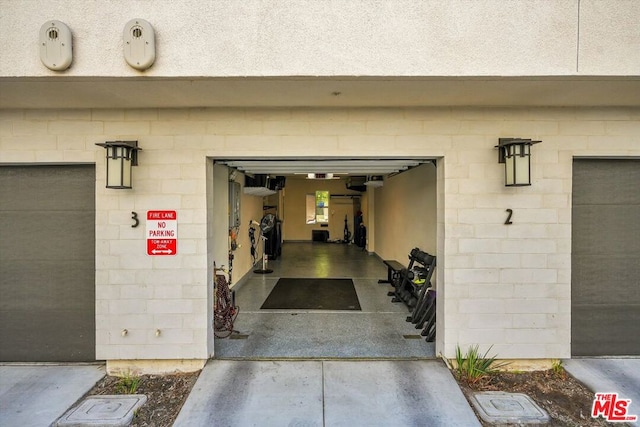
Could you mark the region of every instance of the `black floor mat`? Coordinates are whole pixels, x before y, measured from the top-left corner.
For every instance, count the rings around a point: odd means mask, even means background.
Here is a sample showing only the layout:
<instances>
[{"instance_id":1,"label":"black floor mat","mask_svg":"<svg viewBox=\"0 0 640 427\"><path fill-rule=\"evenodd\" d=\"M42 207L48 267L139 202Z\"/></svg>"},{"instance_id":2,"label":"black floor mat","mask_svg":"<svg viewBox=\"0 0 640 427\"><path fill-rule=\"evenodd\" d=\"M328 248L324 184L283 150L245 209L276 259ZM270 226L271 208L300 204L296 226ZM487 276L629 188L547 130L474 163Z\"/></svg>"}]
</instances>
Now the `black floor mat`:
<instances>
[{"instance_id":1,"label":"black floor mat","mask_svg":"<svg viewBox=\"0 0 640 427\"><path fill-rule=\"evenodd\" d=\"M362 310L360 305L352 279L329 279L307 278L280 278L260 309L305 309L328 310Z\"/></svg>"}]
</instances>

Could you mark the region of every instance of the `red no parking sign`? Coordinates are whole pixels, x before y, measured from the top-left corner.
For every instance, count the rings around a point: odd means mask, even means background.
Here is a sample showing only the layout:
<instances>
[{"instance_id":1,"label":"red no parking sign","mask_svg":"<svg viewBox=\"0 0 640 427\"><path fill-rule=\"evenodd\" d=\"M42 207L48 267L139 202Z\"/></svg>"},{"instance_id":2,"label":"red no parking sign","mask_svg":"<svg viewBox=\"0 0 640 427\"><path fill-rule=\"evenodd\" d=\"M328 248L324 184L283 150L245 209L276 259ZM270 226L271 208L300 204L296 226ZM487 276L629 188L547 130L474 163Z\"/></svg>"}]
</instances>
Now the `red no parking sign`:
<instances>
[{"instance_id":1,"label":"red no parking sign","mask_svg":"<svg viewBox=\"0 0 640 427\"><path fill-rule=\"evenodd\" d=\"M177 251L177 215L176 211L159 210L147 211L146 231L147 229L147 255L158 256L176 255Z\"/></svg>"}]
</instances>

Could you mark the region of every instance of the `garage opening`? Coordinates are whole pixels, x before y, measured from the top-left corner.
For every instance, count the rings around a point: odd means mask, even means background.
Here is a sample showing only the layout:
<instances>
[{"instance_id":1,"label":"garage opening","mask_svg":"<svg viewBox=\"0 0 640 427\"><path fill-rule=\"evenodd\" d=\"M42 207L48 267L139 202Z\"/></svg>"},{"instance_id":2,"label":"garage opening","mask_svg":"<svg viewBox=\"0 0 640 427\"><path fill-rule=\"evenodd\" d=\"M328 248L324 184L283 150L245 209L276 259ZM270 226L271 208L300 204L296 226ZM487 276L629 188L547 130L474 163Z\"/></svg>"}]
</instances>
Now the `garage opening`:
<instances>
[{"instance_id":1,"label":"garage opening","mask_svg":"<svg viewBox=\"0 0 640 427\"><path fill-rule=\"evenodd\" d=\"M69 362L95 361L95 165L71 165L0 166L0 362Z\"/></svg>"},{"instance_id":2,"label":"garage opening","mask_svg":"<svg viewBox=\"0 0 640 427\"><path fill-rule=\"evenodd\" d=\"M640 320L640 203L640 159L576 159L573 163L572 237L572 285L571 297L572 313L572 356L640 356L640 335L636 332Z\"/></svg>"},{"instance_id":3,"label":"garage opening","mask_svg":"<svg viewBox=\"0 0 640 427\"><path fill-rule=\"evenodd\" d=\"M236 191L231 183L226 194L241 191L240 203L234 202L235 196L230 197L229 225L237 237L237 248L234 252L233 272L250 270L243 278L234 273L233 288L240 311L235 324L236 332L227 338L215 340L215 357L220 358L435 358L435 343L426 341L420 330L406 320L411 311L403 302L392 302L391 285L378 283L389 274L382 259L393 258L407 265L409 252L417 245L426 252L436 253L436 169L433 159L271 159L261 160L216 159L215 167L224 168L213 177L243 184ZM278 286L297 280L330 286L341 280L357 293L357 303L320 308L312 304L303 308L269 305ZM268 268L273 273L255 274L254 263L260 264L263 251L258 225L254 225L257 257L253 258L249 255L253 246L248 239L250 224L260 224L262 215L274 214L280 224L280 250L271 253L267 242ZM315 304L325 297L319 289L318 293L305 296ZM224 196L217 196L214 205L225 202ZM235 207L240 213L236 227ZM264 182L265 174L272 182ZM221 193L224 186L217 186Z\"/></svg>"}]
</instances>

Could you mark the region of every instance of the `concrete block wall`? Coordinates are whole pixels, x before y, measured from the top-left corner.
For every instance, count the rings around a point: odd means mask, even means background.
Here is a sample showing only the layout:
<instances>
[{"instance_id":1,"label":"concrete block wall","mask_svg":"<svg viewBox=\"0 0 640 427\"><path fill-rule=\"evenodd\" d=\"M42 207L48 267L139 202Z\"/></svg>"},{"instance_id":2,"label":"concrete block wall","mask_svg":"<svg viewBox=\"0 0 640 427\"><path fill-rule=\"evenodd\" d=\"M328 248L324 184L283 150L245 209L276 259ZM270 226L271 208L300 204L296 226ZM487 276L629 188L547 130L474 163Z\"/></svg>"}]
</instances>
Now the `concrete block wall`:
<instances>
[{"instance_id":1,"label":"concrete block wall","mask_svg":"<svg viewBox=\"0 0 640 427\"><path fill-rule=\"evenodd\" d=\"M454 354L456 344L464 349L473 344L480 344L483 350L493 346L492 351L504 358L553 358L570 357L571 321L571 213L572 161L574 157L638 156L640 151L639 109L541 109L484 109L452 110L450 124L456 123L466 132L452 133L443 162L444 186L444 257L440 256L439 274L444 274L444 304L438 307L439 317L445 320L442 352L448 357ZM496 151L488 149L500 138L510 136L543 140L532 148L532 187L508 188L503 186L503 168L498 165ZM512 225L505 225L507 209L513 209Z\"/></svg>"},{"instance_id":2,"label":"concrete block wall","mask_svg":"<svg viewBox=\"0 0 640 427\"><path fill-rule=\"evenodd\" d=\"M210 261L213 254L227 252L227 224L211 224L210 212L214 196L207 191L211 157L318 156L433 157L438 159L437 278L439 295L437 352L452 358L456 345L480 344L482 350L491 347L501 358L558 358L570 356L571 213L572 159L577 156L640 156L640 108L415 108L407 109L233 109L117 110L0 110L0 163L79 162L96 163L96 311L97 359L206 359L212 353ZM174 209L178 211L178 255L174 257L150 257L146 255L144 225L132 229L131 211L137 211L141 220L150 209ZM137 139L144 150L134 171L134 190L105 190L104 150L93 144L113 139ZM544 142L533 147L532 187L504 188L502 165L497 164L497 138L512 136L540 139ZM512 225L504 225L507 209L513 209ZM384 229L377 229L376 239L387 239ZM238 279L244 271L233 271Z\"/></svg>"},{"instance_id":3,"label":"concrete block wall","mask_svg":"<svg viewBox=\"0 0 640 427\"><path fill-rule=\"evenodd\" d=\"M92 136L87 148L96 153L96 293L96 358L104 359L207 359L209 307L207 255L206 162L205 154L199 148L198 126L186 127L176 120L184 116L178 111L109 111L93 110L91 120L104 125L103 134ZM104 150L91 148L91 143L116 139L136 139L143 150L139 156L140 165L133 168L133 190L113 190L104 188L105 171ZM146 250L146 214L148 210L177 210L178 255L174 256L148 256ZM131 214L136 211L141 222L139 227L132 228ZM105 293L111 297L100 298ZM124 328L129 332L122 336Z\"/></svg>"}]
</instances>

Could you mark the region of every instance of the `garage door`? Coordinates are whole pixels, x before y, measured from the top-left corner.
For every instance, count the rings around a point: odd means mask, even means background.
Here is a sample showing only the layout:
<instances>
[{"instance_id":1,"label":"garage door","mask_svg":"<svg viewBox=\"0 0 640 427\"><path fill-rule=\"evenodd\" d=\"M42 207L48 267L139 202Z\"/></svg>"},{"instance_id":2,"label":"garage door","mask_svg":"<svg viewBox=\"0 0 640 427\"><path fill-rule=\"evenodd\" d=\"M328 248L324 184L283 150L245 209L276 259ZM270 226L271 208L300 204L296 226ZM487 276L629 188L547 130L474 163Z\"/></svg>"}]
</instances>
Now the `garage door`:
<instances>
[{"instance_id":1,"label":"garage door","mask_svg":"<svg viewBox=\"0 0 640 427\"><path fill-rule=\"evenodd\" d=\"M0 361L52 362L65 361L95 361L95 167L91 165L57 166L0 166Z\"/></svg>"},{"instance_id":2,"label":"garage door","mask_svg":"<svg viewBox=\"0 0 640 427\"><path fill-rule=\"evenodd\" d=\"M575 160L573 164L572 249L572 356L640 355L640 335L637 330L640 323L640 160Z\"/></svg>"}]
</instances>

